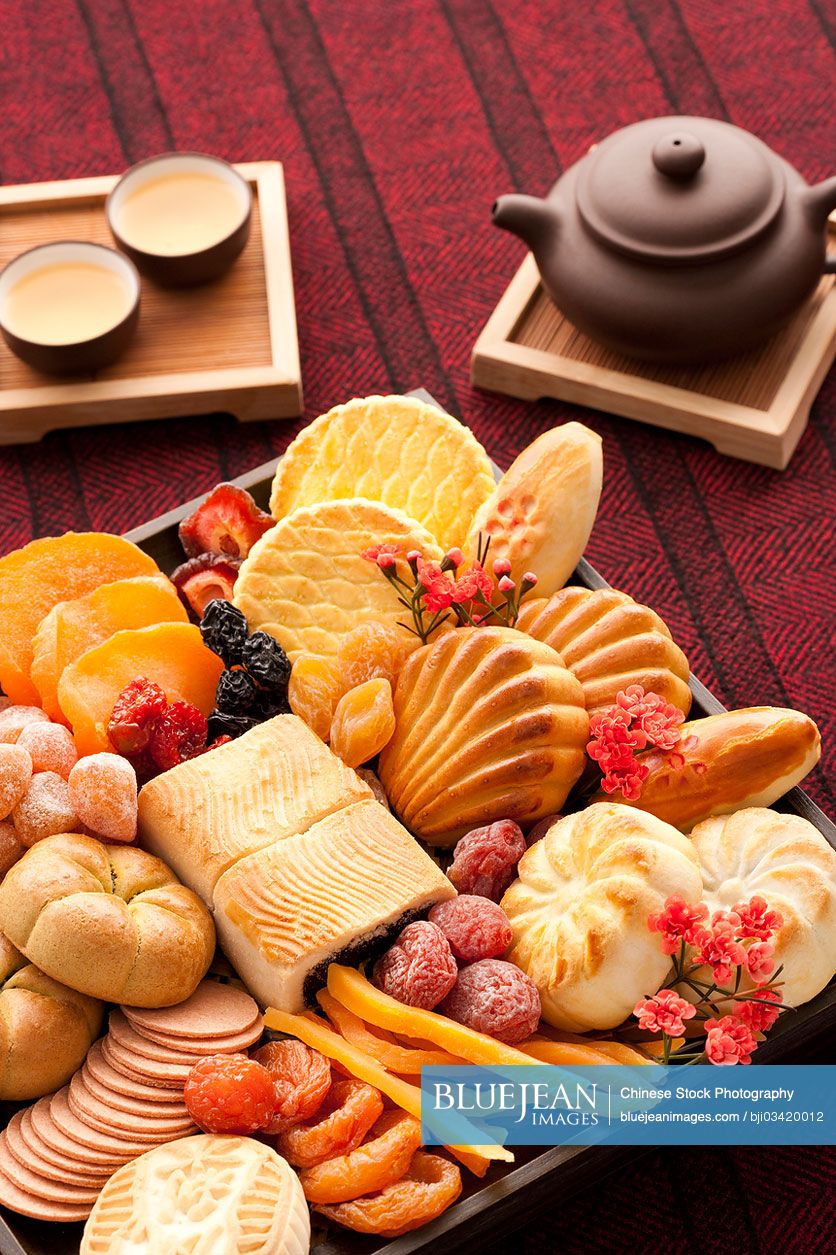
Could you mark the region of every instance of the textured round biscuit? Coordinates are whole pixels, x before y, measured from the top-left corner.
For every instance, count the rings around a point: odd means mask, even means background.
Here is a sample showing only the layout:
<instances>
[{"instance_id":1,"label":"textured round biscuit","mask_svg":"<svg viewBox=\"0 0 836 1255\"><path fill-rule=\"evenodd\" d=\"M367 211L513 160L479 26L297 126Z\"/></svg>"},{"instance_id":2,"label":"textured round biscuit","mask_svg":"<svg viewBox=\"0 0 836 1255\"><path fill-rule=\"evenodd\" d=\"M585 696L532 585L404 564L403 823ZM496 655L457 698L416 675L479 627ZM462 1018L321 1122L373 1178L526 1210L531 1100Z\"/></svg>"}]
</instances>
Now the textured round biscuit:
<instances>
[{"instance_id":1,"label":"textured round biscuit","mask_svg":"<svg viewBox=\"0 0 836 1255\"><path fill-rule=\"evenodd\" d=\"M141 1154L147 1149L147 1145L140 1140L119 1136L117 1130L111 1135L97 1130L74 1114L69 1105L66 1088L52 1096L50 1107L51 1117L60 1131L70 1138L80 1143L82 1147L107 1155L126 1158L132 1153Z\"/></svg>"},{"instance_id":2,"label":"textured round biscuit","mask_svg":"<svg viewBox=\"0 0 836 1255\"><path fill-rule=\"evenodd\" d=\"M239 570L232 601L246 616L251 630L264 629L276 637L292 657L303 651L319 655L336 655L345 636L362 622L374 621L396 626L405 616L394 589L374 562L364 559L362 554L373 546L396 545L402 555L417 549L428 559L439 561L443 554L437 542L427 529L403 512L375 501L357 497L301 507L282 519L256 542ZM402 557L400 574L409 573Z\"/></svg>"},{"instance_id":3,"label":"textured round biscuit","mask_svg":"<svg viewBox=\"0 0 836 1255\"><path fill-rule=\"evenodd\" d=\"M470 430L455 418L414 397L376 396L354 399L320 416L299 433L280 460L272 486L270 510L277 520L301 506L359 496L400 509L425 526L446 549L463 546L475 512L494 493L495 481L489 457Z\"/></svg>"},{"instance_id":4,"label":"textured round biscuit","mask_svg":"<svg viewBox=\"0 0 836 1255\"><path fill-rule=\"evenodd\" d=\"M121 1110L90 1089L80 1071L71 1080L67 1096L70 1106L80 1119L85 1119L93 1123L102 1122L110 1129L131 1131L147 1129L151 1133L175 1133L191 1129L193 1123L186 1107L182 1103L182 1111L172 1115L157 1113L157 1103L138 1104L134 1110L128 1111Z\"/></svg>"},{"instance_id":5,"label":"textured round biscuit","mask_svg":"<svg viewBox=\"0 0 836 1255\"><path fill-rule=\"evenodd\" d=\"M29 1147L37 1158L55 1168L60 1172L68 1171L81 1177L86 1181L102 1184L115 1170L125 1162L124 1158L110 1164L104 1164L88 1161L81 1158L84 1148L76 1144L75 1154L64 1154L45 1141L37 1130L32 1115L32 1107L23 1111L19 1129L20 1135L25 1145ZM48 1099L46 1099L47 1113L44 1120L39 1119L42 1129L48 1119Z\"/></svg>"},{"instance_id":6,"label":"textured round biscuit","mask_svg":"<svg viewBox=\"0 0 836 1255\"><path fill-rule=\"evenodd\" d=\"M259 1006L251 996L236 987L205 978L192 995L177 1005L156 1009L122 1006L121 1010L137 1032L154 1031L174 1037L191 1038L213 1038L217 1035L244 1033L260 1018Z\"/></svg>"},{"instance_id":7,"label":"textured round biscuit","mask_svg":"<svg viewBox=\"0 0 836 1255\"><path fill-rule=\"evenodd\" d=\"M109 1038L118 1045L137 1056L158 1062L193 1066L195 1059L194 1054L178 1049L164 1046L149 1040L135 1031L124 1015L117 1010L111 1013L109 1021Z\"/></svg>"},{"instance_id":8,"label":"textured round biscuit","mask_svg":"<svg viewBox=\"0 0 836 1255\"><path fill-rule=\"evenodd\" d=\"M24 1216L37 1220L61 1223L70 1223L84 1220L89 1216L91 1208L85 1204L64 1204L37 1198L21 1189L0 1169L0 1204Z\"/></svg>"},{"instance_id":9,"label":"textured round biscuit","mask_svg":"<svg viewBox=\"0 0 836 1255\"><path fill-rule=\"evenodd\" d=\"M114 1067L105 1057L101 1040L94 1045L89 1053L82 1070L85 1075L89 1072L100 1084L125 1096L155 1102L170 1104L178 1098L182 1099L182 1086L179 1095L174 1094L170 1088L152 1084L124 1073Z\"/></svg>"},{"instance_id":10,"label":"textured round biscuit","mask_svg":"<svg viewBox=\"0 0 836 1255\"><path fill-rule=\"evenodd\" d=\"M6 1144L10 1153L21 1166L49 1179L62 1181L89 1189L100 1187L111 1174L100 1172L95 1175L76 1171L74 1166L58 1166L39 1154L30 1143L25 1140L21 1132L23 1112L16 1112L5 1129Z\"/></svg>"},{"instance_id":11,"label":"textured round biscuit","mask_svg":"<svg viewBox=\"0 0 836 1255\"><path fill-rule=\"evenodd\" d=\"M161 1090L155 1087L154 1092L161 1097L152 1099L124 1094L103 1083L85 1066L79 1073L80 1081L91 1095L111 1108L129 1116L144 1113L150 1109L161 1118L173 1120L185 1115L186 1109L182 1098L178 1098L176 1092Z\"/></svg>"},{"instance_id":12,"label":"textured round biscuit","mask_svg":"<svg viewBox=\"0 0 836 1255\"><path fill-rule=\"evenodd\" d=\"M95 1186L80 1186L52 1177L42 1176L21 1164L10 1152L3 1132L0 1136L0 1171L20 1189L37 1198L51 1202L75 1205L93 1204L99 1195L99 1188Z\"/></svg>"},{"instance_id":13,"label":"textured round biscuit","mask_svg":"<svg viewBox=\"0 0 836 1255\"><path fill-rule=\"evenodd\" d=\"M144 1058L125 1048L112 1038L108 1037L103 1040L102 1049L104 1058L115 1068L123 1070L140 1081L147 1081L151 1084L166 1088L182 1088L193 1064L168 1063Z\"/></svg>"},{"instance_id":14,"label":"textured round biscuit","mask_svg":"<svg viewBox=\"0 0 836 1255\"><path fill-rule=\"evenodd\" d=\"M62 1155L76 1161L87 1163L96 1168L106 1168L113 1172L129 1158L129 1153L122 1148L116 1153L110 1150L98 1149L67 1134L55 1121L53 1113L53 1097L38 1101L30 1110L34 1130L46 1145Z\"/></svg>"}]
</instances>

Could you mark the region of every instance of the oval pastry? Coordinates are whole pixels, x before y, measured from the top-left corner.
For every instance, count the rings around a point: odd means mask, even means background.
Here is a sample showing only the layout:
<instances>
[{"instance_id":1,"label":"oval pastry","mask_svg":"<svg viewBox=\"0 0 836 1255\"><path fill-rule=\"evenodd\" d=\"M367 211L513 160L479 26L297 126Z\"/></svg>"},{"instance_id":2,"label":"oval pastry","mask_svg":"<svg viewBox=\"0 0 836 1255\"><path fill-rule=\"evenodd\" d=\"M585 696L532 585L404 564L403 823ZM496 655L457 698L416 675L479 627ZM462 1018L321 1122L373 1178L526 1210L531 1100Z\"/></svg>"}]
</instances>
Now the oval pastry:
<instances>
[{"instance_id":1,"label":"oval pastry","mask_svg":"<svg viewBox=\"0 0 836 1255\"><path fill-rule=\"evenodd\" d=\"M588 711L591 715L614 704L619 691L636 684L656 693L687 715L691 705L688 660L657 613L615 589L590 589L569 585L546 600L542 598L524 602L516 627L553 647L581 683Z\"/></svg>"},{"instance_id":2,"label":"oval pastry","mask_svg":"<svg viewBox=\"0 0 836 1255\"><path fill-rule=\"evenodd\" d=\"M813 825L798 815L783 814L767 808L750 807L727 817L713 817L698 825L690 834L702 868L704 899L712 910L727 909L756 895L765 899L769 907L782 913L783 925L774 937L776 970L782 964L782 1001L797 1007L821 992L836 972L836 852ZM753 983L745 976L744 989Z\"/></svg>"},{"instance_id":3,"label":"oval pastry","mask_svg":"<svg viewBox=\"0 0 836 1255\"><path fill-rule=\"evenodd\" d=\"M581 687L552 648L508 627L459 628L413 653L401 669L394 695L395 733L380 755L379 775L394 810L409 829L432 845L449 846L472 828L508 817L526 826L559 809L582 771L589 726Z\"/></svg>"},{"instance_id":4,"label":"oval pastry","mask_svg":"<svg viewBox=\"0 0 836 1255\"><path fill-rule=\"evenodd\" d=\"M696 851L688 838L656 818L614 803L600 803L557 821L523 856L518 867L518 876L500 902L510 920L515 938L507 958L528 974L540 992L543 1018L557 1028L577 1032L613 1028L627 1019L640 996L655 992L671 967L671 959L663 953L658 936L647 929L647 915L661 910L667 897L679 893L688 901L699 901L702 885Z\"/></svg>"}]
</instances>

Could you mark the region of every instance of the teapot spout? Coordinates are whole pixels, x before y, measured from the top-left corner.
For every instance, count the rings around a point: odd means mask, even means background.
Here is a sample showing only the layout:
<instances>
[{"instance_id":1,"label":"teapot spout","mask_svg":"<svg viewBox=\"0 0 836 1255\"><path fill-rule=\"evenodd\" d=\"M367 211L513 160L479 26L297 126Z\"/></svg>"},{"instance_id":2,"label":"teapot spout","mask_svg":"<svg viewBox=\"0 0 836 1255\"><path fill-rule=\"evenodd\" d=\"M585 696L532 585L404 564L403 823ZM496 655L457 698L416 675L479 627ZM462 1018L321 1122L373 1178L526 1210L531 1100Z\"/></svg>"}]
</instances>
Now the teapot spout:
<instances>
[{"instance_id":1,"label":"teapot spout","mask_svg":"<svg viewBox=\"0 0 836 1255\"><path fill-rule=\"evenodd\" d=\"M535 255L559 227L559 214L555 206L547 200L519 194L502 195L494 204L492 211L492 220L495 225L520 237Z\"/></svg>"},{"instance_id":2,"label":"teapot spout","mask_svg":"<svg viewBox=\"0 0 836 1255\"><path fill-rule=\"evenodd\" d=\"M805 189L804 194L805 201L808 211L816 222L824 226L830 213L836 210L836 175L820 183Z\"/></svg>"}]
</instances>

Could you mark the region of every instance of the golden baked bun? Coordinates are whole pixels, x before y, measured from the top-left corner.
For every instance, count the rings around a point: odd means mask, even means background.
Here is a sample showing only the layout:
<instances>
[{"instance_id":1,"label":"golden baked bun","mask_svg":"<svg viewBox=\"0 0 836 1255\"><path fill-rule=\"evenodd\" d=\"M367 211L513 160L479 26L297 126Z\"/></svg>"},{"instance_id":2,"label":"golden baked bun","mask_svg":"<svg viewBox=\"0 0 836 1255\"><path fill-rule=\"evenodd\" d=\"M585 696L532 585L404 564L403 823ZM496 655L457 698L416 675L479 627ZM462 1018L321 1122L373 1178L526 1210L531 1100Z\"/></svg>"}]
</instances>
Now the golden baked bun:
<instances>
[{"instance_id":1,"label":"golden baked bun","mask_svg":"<svg viewBox=\"0 0 836 1255\"><path fill-rule=\"evenodd\" d=\"M652 609L636 602L627 594L613 589L590 589L569 585L551 596L524 602L516 627L552 646L581 683L588 711L591 715L614 704L619 691L636 684L656 693L687 715L691 705L688 661L681 649L675 644L665 623Z\"/></svg>"},{"instance_id":2,"label":"golden baked bun","mask_svg":"<svg viewBox=\"0 0 836 1255\"><path fill-rule=\"evenodd\" d=\"M102 1002L62 985L28 962L6 937L0 934L0 1101L22 1101L40 1097L59 1089L82 1064L90 1047L100 1032L103 1013Z\"/></svg>"},{"instance_id":3,"label":"golden baked bun","mask_svg":"<svg viewBox=\"0 0 836 1255\"><path fill-rule=\"evenodd\" d=\"M803 779L819 761L821 744L818 729L810 717L791 709L762 706L730 711L682 724L680 743L673 752L650 750L636 756L650 770L637 801L624 803L652 813L686 833L709 816L731 813L745 807L768 807ZM592 800L604 800L606 795L598 792Z\"/></svg>"},{"instance_id":4,"label":"golden baked bun","mask_svg":"<svg viewBox=\"0 0 836 1255\"><path fill-rule=\"evenodd\" d=\"M39 841L12 868L0 886L0 929L28 958L50 976L76 990L105 1001L147 1007L175 1005L191 995L208 968L214 952L215 934L210 913L193 891L177 881L167 864L145 851L126 845L106 845L88 836L68 832Z\"/></svg>"},{"instance_id":5,"label":"golden baked bun","mask_svg":"<svg viewBox=\"0 0 836 1255\"><path fill-rule=\"evenodd\" d=\"M461 628L414 652L401 669L394 693L395 733L380 755L378 773L392 807L408 828L431 845L448 846L475 827L507 817L527 826L560 808L583 769L589 725L581 687L552 648L513 629L497 627Z\"/></svg>"},{"instance_id":6,"label":"golden baked bun","mask_svg":"<svg viewBox=\"0 0 836 1255\"><path fill-rule=\"evenodd\" d=\"M774 937L776 968L783 964L781 1000L796 1007L816 996L836 974L836 853L819 831L803 817L752 806L727 817L713 817L699 824L690 835L700 861L704 886L703 898L713 910L727 909L758 894L783 917L783 925ZM750 987L752 982L746 977L742 988Z\"/></svg>"},{"instance_id":7,"label":"golden baked bun","mask_svg":"<svg viewBox=\"0 0 836 1255\"><path fill-rule=\"evenodd\" d=\"M602 484L603 466L601 438L581 423L570 422L543 433L517 457L492 494L474 516L465 550L475 554L479 535L490 540L490 559L505 558L511 562L513 578L518 581L529 570L538 576L538 593L546 597L564 586L582 556L595 520Z\"/></svg>"},{"instance_id":8,"label":"golden baked bun","mask_svg":"<svg viewBox=\"0 0 836 1255\"><path fill-rule=\"evenodd\" d=\"M474 513L494 491L495 481L489 457L469 429L458 420L413 396L375 396L354 399L320 416L298 434L280 460L272 486L270 510L278 520L299 507L345 498L362 497L400 509L423 525L446 548L463 546Z\"/></svg>"},{"instance_id":9,"label":"golden baked bun","mask_svg":"<svg viewBox=\"0 0 836 1255\"><path fill-rule=\"evenodd\" d=\"M513 927L513 944L507 957L531 977L540 994L543 1018L557 1028L577 1032L614 1028L626 1019L641 996L655 992L670 969L671 959L663 953L658 936L647 929L648 914L660 911L669 895L680 894L688 901L700 901L702 885L696 852L689 839L663 821L609 801L560 819L521 857L517 877L500 902Z\"/></svg>"}]
</instances>

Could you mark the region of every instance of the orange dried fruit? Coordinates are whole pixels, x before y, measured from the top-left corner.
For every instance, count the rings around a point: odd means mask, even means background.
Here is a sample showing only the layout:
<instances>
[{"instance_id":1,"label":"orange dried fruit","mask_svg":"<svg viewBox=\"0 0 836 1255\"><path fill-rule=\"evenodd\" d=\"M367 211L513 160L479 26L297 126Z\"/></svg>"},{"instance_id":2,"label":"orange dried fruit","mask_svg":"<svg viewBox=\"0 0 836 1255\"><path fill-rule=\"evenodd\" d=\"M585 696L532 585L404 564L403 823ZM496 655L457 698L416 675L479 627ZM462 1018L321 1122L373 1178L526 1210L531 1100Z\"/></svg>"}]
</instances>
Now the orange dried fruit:
<instances>
[{"instance_id":1,"label":"orange dried fruit","mask_svg":"<svg viewBox=\"0 0 836 1255\"><path fill-rule=\"evenodd\" d=\"M333 714L343 690L342 680L338 663L333 659L311 654L301 654L294 661L288 685L288 701L294 714L298 716L324 741L328 740Z\"/></svg>"},{"instance_id":2,"label":"orange dried fruit","mask_svg":"<svg viewBox=\"0 0 836 1255\"><path fill-rule=\"evenodd\" d=\"M330 1021L348 1042L373 1055L385 1069L400 1074L419 1074L424 1066L459 1066L463 1064L463 1060L444 1051L429 1048L416 1048L411 1044L407 1046L397 1042L394 1035L382 1030L373 1030L360 1018L336 1001L324 988L317 993L317 1000Z\"/></svg>"},{"instance_id":3,"label":"orange dried fruit","mask_svg":"<svg viewBox=\"0 0 836 1255\"><path fill-rule=\"evenodd\" d=\"M135 577L101 585L80 597L60 602L52 608L39 624L33 640L33 655L30 676L39 693L43 707L54 720L64 721L56 693L64 669L89 649L100 644L119 631L139 628L162 622L187 622L188 615L173 585L162 573Z\"/></svg>"},{"instance_id":4,"label":"orange dried fruit","mask_svg":"<svg viewBox=\"0 0 836 1255\"><path fill-rule=\"evenodd\" d=\"M41 772L32 776L25 794L12 812L12 819L19 839L23 845L30 847L39 841L51 836L74 831L77 825L77 818L70 801L67 781L55 772Z\"/></svg>"},{"instance_id":5,"label":"orange dried fruit","mask_svg":"<svg viewBox=\"0 0 836 1255\"><path fill-rule=\"evenodd\" d=\"M315 1209L330 1220L355 1231L387 1237L395 1237L426 1224L440 1215L458 1198L462 1187L460 1169L446 1158L416 1150L408 1171L401 1179L377 1192L335 1206L316 1204Z\"/></svg>"},{"instance_id":6,"label":"orange dried fruit","mask_svg":"<svg viewBox=\"0 0 836 1255\"><path fill-rule=\"evenodd\" d=\"M266 1132L279 1133L314 1116L321 1106L331 1086L331 1066L329 1060L319 1052L294 1039L271 1041L250 1056L267 1069L274 1084L276 1093L275 1112Z\"/></svg>"},{"instance_id":7,"label":"orange dried fruit","mask_svg":"<svg viewBox=\"0 0 836 1255\"><path fill-rule=\"evenodd\" d=\"M337 1155L347 1154L358 1147L383 1112L383 1103L380 1091L363 1081L349 1078L334 1080L315 1119L295 1126L280 1134L276 1143L278 1151L293 1165L300 1168L310 1168Z\"/></svg>"},{"instance_id":8,"label":"orange dried fruit","mask_svg":"<svg viewBox=\"0 0 836 1255\"><path fill-rule=\"evenodd\" d=\"M32 722L22 729L14 748L23 749L30 755L34 772L54 772L66 779L79 758L71 734L63 724L43 722Z\"/></svg>"},{"instance_id":9,"label":"orange dried fruit","mask_svg":"<svg viewBox=\"0 0 836 1255\"><path fill-rule=\"evenodd\" d=\"M330 737L331 750L349 767L357 767L373 758L388 742L396 730L391 685L387 678L375 678L358 685L344 694L337 704L331 724Z\"/></svg>"},{"instance_id":10,"label":"orange dried fruit","mask_svg":"<svg viewBox=\"0 0 836 1255\"><path fill-rule=\"evenodd\" d=\"M85 595L102 584L143 575L160 575L156 563L135 545L121 537L104 533L70 533L58 537L38 539L0 559L0 685L13 702L20 704L37 704L38 692L30 677L30 669L33 659L33 639L40 623L57 603Z\"/></svg>"},{"instance_id":11,"label":"orange dried fruit","mask_svg":"<svg viewBox=\"0 0 836 1255\"><path fill-rule=\"evenodd\" d=\"M89 650L65 669L59 684L58 696L62 711L71 724L80 756L113 750L106 731L116 699L125 687L138 676L144 676L161 687L169 702L183 701L195 706L206 716L211 712L218 680L223 669L223 662L203 644L198 626L184 623L164 623L139 629L118 632L103 643Z\"/></svg>"},{"instance_id":12,"label":"orange dried fruit","mask_svg":"<svg viewBox=\"0 0 836 1255\"><path fill-rule=\"evenodd\" d=\"M393 686L399 670L408 655L419 646L420 640L399 626L371 620L360 624L345 636L338 653L338 660L343 683L343 693L371 679L386 678Z\"/></svg>"},{"instance_id":13,"label":"orange dried fruit","mask_svg":"<svg viewBox=\"0 0 836 1255\"><path fill-rule=\"evenodd\" d=\"M381 1190L399 1180L409 1168L414 1153L421 1146L421 1126L418 1120L404 1112L394 1109L384 1112L370 1131L369 1138L354 1150L327 1160L300 1173L300 1181L307 1200L314 1204L335 1204L350 1201L368 1193Z\"/></svg>"}]
</instances>

